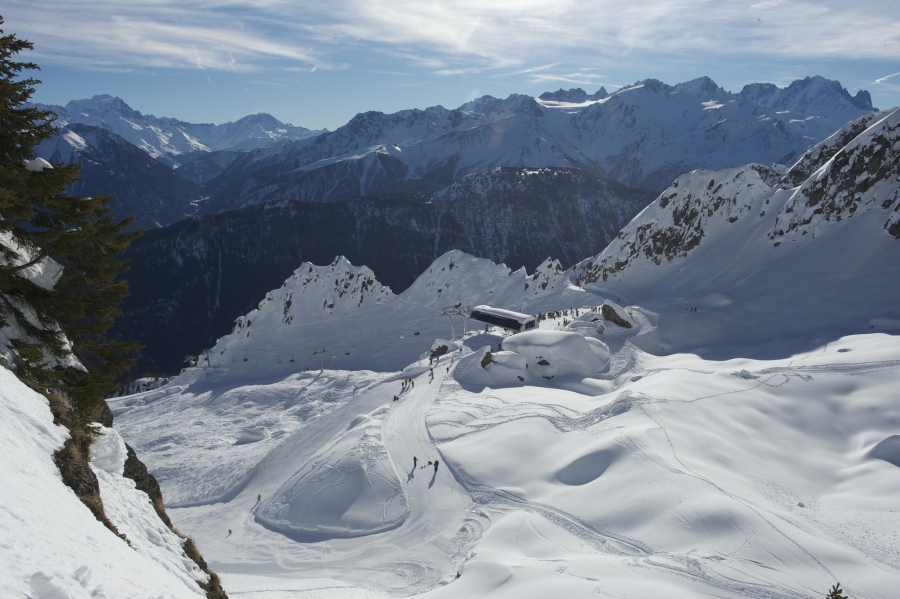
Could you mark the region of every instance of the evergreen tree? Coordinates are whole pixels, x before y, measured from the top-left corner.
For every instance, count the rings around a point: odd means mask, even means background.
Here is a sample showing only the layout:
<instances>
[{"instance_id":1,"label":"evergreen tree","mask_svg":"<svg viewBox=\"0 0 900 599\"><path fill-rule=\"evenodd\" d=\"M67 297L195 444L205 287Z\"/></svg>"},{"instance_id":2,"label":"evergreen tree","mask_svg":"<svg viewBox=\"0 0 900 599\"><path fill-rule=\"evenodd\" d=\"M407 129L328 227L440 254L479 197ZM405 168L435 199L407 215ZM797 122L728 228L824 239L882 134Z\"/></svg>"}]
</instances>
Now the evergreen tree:
<instances>
[{"instance_id":1,"label":"evergreen tree","mask_svg":"<svg viewBox=\"0 0 900 599\"><path fill-rule=\"evenodd\" d=\"M845 595L844 595L839 582L831 588L829 592L826 596L826 599L850 599Z\"/></svg>"},{"instance_id":2,"label":"evergreen tree","mask_svg":"<svg viewBox=\"0 0 900 599\"><path fill-rule=\"evenodd\" d=\"M13 343L19 374L45 387L54 386L68 395L76 411L85 416L101 402L105 392L115 388L114 380L132 364L129 355L138 349L136 344L109 341L105 334L119 312L118 306L127 293L127 283L119 278L128 266L117 257L140 232L123 233L133 218L116 223L108 206L112 197L76 198L64 192L80 176L77 164L40 169L26 169L26 163L33 158L36 145L54 135L53 114L27 105L38 79L20 77L21 72L39 69L35 63L15 61L21 51L34 49L32 44L0 29L0 264L0 326L13 323L25 334ZM35 266L46 265L48 257L64 268L56 285L41 284L23 274ZM87 372L72 366L71 353L87 368Z\"/></svg>"}]
</instances>

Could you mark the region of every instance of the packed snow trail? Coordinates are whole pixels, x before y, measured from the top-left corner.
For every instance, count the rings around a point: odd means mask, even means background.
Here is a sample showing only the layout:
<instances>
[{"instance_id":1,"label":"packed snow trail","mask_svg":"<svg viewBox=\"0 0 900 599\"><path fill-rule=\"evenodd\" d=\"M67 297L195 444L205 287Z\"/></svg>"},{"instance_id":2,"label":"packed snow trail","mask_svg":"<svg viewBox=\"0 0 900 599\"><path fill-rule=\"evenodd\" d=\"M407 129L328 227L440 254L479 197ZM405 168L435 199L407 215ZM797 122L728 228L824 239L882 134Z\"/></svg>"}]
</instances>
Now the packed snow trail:
<instances>
[{"instance_id":1,"label":"packed snow trail","mask_svg":"<svg viewBox=\"0 0 900 599\"><path fill-rule=\"evenodd\" d=\"M454 578L462 560L481 535L482 521L468 495L457 483L446 463L436 470L428 463L437 460L444 461L427 430L426 413L435 402L447 373L446 366L437 364L433 381L426 368L415 380L415 386L405 391L393 405L383 424L385 444L399 472L403 473L411 513L404 525L393 534L390 541L404 547L408 553L420 556L414 563L398 563L397 568L419 577L418 586L423 590ZM413 456L418 457L418 466L413 466Z\"/></svg>"},{"instance_id":2,"label":"packed snow trail","mask_svg":"<svg viewBox=\"0 0 900 599\"><path fill-rule=\"evenodd\" d=\"M454 579L465 557L479 538L486 521L443 463L436 473L427 461L443 460L426 428L425 415L433 404L447 375L445 363L435 367L435 377L431 381L426 360L418 361L399 373L384 375L353 373L363 381L344 391L352 396L344 405L316 419L314 427L305 427L282 441L251 470L234 497L227 501L172 509L175 519L200 539L211 563L226 580L232 573L251 581L258 575L280 578L295 578L299 575L335 579L401 594L420 593ZM380 414L382 439L390 461L406 497L409 514L399 526L386 532L349 538L306 539L284 535L261 524L259 516L293 471L301 471L317 452L351 424L373 414ZM400 392L403 379L414 378L416 387ZM309 373L313 381L321 375L330 379L344 372ZM418 456L420 468L412 469L412 456Z\"/></svg>"}]
</instances>

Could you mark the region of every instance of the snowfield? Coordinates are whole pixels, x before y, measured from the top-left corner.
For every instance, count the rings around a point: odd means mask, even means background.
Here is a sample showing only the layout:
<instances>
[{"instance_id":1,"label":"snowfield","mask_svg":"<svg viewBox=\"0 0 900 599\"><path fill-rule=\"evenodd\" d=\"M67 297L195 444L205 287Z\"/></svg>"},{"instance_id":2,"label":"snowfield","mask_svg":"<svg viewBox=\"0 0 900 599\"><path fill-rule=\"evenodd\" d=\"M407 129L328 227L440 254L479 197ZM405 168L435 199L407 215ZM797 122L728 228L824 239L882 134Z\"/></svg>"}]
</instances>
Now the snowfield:
<instances>
[{"instance_id":1,"label":"snowfield","mask_svg":"<svg viewBox=\"0 0 900 599\"><path fill-rule=\"evenodd\" d=\"M656 357L627 344L612 357L609 373L593 372L601 392L574 391L537 376L512 386L501 372L499 385L473 384L463 373L478 368L487 348L464 347L447 374L443 358L432 382L426 357L406 370L417 386L401 393L398 377L382 378L330 413L318 415L261 455L232 499L170 511L179 526L193 533L229 589L250 597L276 597L291 590L326 589L331 597L406 595L542 597L563 591L589 597L600 591L613 596L819 597L836 579L858 597L892 597L900 572L896 499L900 485L895 436L900 432L900 405L893 401L900 365L900 339L877 333L840 338L812 351L777 359L705 360L690 353ZM161 471L164 490L178 489L180 481ZM537 357L505 351L493 355L519 355L532 371ZM116 418L127 433L134 406ZM238 416L243 405L221 408L224 417ZM142 449L151 464L160 459L149 444ZM253 402L267 402L266 388L260 386ZM185 475L201 486L210 475ZM309 381L292 378L298 395ZM422 463L435 458L441 461L437 472ZM519 347L515 336L504 339L504 348ZM539 355L555 359L553 342ZM171 398L147 404L159 411ZM473 346L483 342L483 335L470 333ZM311 374L333 380L337 371ZM566 333L541 330L544 338ZM136 428L135 442L145 443Z\"/></svg>"},{"instance_id":2,"label":"snowfield","mask_svg":"<svg viewBox=\"0 0 900 599\"><path fill-rule=\"evenodd\" d=\"M681 177L626 228L606 251L566 271L549 259L530 275L453 251L441 257L410 288L398 295L378 283L374 273L340 258L326 267L304 264L192 367L161 388L111 400L117 428L159 477L176 525L192 534L230 592L239 597L628 597L820 598L839 580L851 597L888 599L900 588L900 438L899 233L893 225L900 206L896 153L900 131L897 110L853 122L789 168L753 166L717 172L697 171ZM481 304L539 315L539 329L517 334L442 316L444 307Z\"/></svg>"}]
</instances>

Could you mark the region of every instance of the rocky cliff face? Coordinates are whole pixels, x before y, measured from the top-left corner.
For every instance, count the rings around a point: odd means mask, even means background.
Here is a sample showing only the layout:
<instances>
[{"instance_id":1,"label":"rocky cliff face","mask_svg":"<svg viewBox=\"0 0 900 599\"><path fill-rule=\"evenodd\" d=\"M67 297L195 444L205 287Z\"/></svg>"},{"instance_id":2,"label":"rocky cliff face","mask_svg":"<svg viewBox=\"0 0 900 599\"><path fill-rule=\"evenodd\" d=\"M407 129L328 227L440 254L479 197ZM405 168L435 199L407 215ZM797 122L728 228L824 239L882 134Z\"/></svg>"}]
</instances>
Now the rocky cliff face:
<instances>
[{"instance_id":1,"label":"rocky cliff face","mask_svg":"<svg viewBox=\"0 0 900 599\"><path fill-rule=\"evenodd\" d=\"M578 264L573 272L576 278L585 284L606 281L611 277L626 277L629 266L639 261L646 261L657 266L687 256L712 231L727 230L729 226L741 220L755 217L771 188L765 180L783 174L784 168L751 165L717 172L696 171L679 178L650 206L623 229L599 257Z\"/></svg>"}]
</instances>

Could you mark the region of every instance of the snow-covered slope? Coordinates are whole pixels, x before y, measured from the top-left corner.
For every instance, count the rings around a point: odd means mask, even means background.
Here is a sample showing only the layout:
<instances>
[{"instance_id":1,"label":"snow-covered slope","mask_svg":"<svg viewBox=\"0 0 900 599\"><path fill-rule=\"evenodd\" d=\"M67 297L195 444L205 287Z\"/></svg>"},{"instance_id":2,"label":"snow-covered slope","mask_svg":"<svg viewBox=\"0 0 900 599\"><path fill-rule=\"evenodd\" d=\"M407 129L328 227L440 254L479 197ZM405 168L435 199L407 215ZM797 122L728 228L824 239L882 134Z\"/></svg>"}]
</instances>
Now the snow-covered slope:
<instances>
[{"instance_id":1,"label":"snow-covered slope","mask_svg":"<svg viewBox=\"0 0 900 599\"><path fill-rule=\"evenodd\" d=\"M119 98L106 95L99 95L89 99L73 100L64 106L52 105L38 105L41 109L50 110L59 117L58 123L61 127L77 123L94 126L110 130L143 150L152 157L170 166L176 166L195 153L205 153L218 150L244 150L269 146L281 140L296 140L314 136L322 132L282 123L270 115L264 113L247 116L237 121L220 125L187 123L176 119L146 115L134 110Z\"/></svg>"},{"instance_id":2,"label":"snow-covered slope","mask_svg":"<svg viewBox=\"0 0 900 599\"><path fill-rule=\"evenodd\" d=\"M899 523L892 506L900 485L899 459L892 449L900 417L891 398L900 365L898 338L880 334L841 338L829 346L783 359L704 360L691 354L656 357L626 345L612 354L608 373L591 348L564 347L568 333L552 330L561 322L543 321L545 330L507 338L485 367L485 336L469 335L461 352L444 355L431 378L426 357L396 374L331 370L216 382L209 369L189 371L165 394L140 394L113 402L122 433L145 451L168 493L190 493L237 478L237 486L170 510L177 524L199 538L230 592L259 599L313 591L336 597L411 595L427 597L546 597L564 590L569 596L670 597L819 597L838 579L855 596L888 597L900 580L900 562L892 538ZM247 430L266 421L268 426L252 436ZM406 378L415 380L415 387L400 388ZM425 461L440 460L436 470Z\"/></svg>"},{"instance_id":3,"label":"snow-covered slope","mask_svg":"<svg viewBox=\"0 0 900 599\"><path fill-rule=\"evenodd\" d=\"M206 596L196 582L207 578L196 565L184 556L180 539L160 521L146 494L135 489L134 482L121 476L126 455L124 443L115 431L107 429L95 444L93 467L99 479L107 516L130 541L131 546L102 525L88 509L62 481L53 456L68 436L66 429L54 424L47 400L27 387L5 368L0 368L0 452L2 456L3 492L0 496L0 595L35 599L147 597L196 598Z\"/></svg>"},{"instance_id":4,"label":"snow-covered slope","mask_svg":"<svg viewBox=\"0 0 900 599\"><path fill-rule=\"evenodd\" d=\"M310 140L275 145L237 160L212 187L207 210L218 211L278 197L315 201L341 201L359 196L436 191L468 174L488 171L497 166L579 168L608 176L631 187L653 190L663 189L678 175L697 168L718 169L756 162L765 164L790 162L848 121L873 110L867 91L853 97L836 82L813 76L783 89L770 85L749 86L739 93L727 92L706 77L674 86L650 79L607 95L603 90L589 96L581 90L558 91L537 99L515 94L503 100L485 96L452 110L438 106L389 114L369 112L359 114L343 127Z\"/></svg>"}]
</instances>

